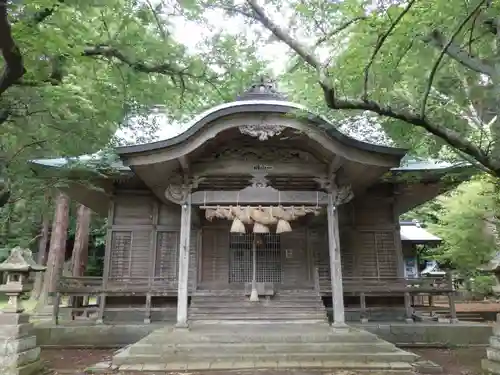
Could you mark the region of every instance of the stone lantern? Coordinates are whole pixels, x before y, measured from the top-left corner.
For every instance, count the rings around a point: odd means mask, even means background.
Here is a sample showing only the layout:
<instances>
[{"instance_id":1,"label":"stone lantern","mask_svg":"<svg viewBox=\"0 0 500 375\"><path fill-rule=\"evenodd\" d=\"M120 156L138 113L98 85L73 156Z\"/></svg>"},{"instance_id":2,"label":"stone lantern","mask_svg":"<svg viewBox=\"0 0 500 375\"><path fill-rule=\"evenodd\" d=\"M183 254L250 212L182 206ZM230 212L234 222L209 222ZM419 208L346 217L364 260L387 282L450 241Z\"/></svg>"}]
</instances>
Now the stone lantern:
<instances>
[{"instance_id":1,"label":"stone lantern","mask_svg":"<svg viewBox=\"0 0 500 375\"><path fill-rule=\"evenodd\" d=\"M39 272L44 271L45 267L37 265L33 260L30 250L15 247L11 252L7 260L0 264L0 272L7 273L7 282L0 286L0 293L5 293L9 298L9 302L5 308L0 311L0 375L39 375L42 367L40 359L40 349L37 345L35 336L32 331L33 325L29 321L29 315L25 314L21 302L21 295L31 290L31 286L28 280L30 272Z\"/></svg>"},{"instance_id":2,"label":"stone lantern","mask_svg":"<svg viewBox=\"0 0 500 375\"><path fill-rule=\"evenodd\" d=\"M46 267L38 265L34 261L30 250L17 247L12 249L10 255L4 262L0 264L0 272L5 272L7 275L7 279L6 283L0 286L0 293L3 292L9 297L9 302L6 308L2 310L5 313L20 313L24 312L21 302L21 296L22 294L31 290L32 286L29 282L29 274L32 272L38 272L45 271Z\"/></svg>"}]
</instances>

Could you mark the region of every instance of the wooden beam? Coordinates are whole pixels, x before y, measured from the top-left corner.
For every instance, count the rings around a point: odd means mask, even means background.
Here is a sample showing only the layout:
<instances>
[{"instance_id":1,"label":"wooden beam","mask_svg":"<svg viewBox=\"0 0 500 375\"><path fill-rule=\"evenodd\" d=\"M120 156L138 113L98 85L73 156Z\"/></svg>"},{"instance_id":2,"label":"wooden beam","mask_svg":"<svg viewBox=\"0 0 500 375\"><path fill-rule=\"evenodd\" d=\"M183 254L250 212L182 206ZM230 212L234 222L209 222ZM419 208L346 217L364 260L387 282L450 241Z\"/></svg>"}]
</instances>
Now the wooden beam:
<instances>
[{"instance_id":1,"label":"wooden beam","mask_svg":"<svg viewBox=\"0 0 500 375\"><path fill-rule=\"evenodd\" d=\"M330 164L328 167L328 176L332 176L337 173L337 171L341 168L344 163L345 159L338 155L335 155Z\"/></svg>"},{"instance_id":2,"label":"wooden beam","mask_svg":"<svg viewBox=\"0 0 500 375\"><path fill-rule=\"evenodd\" d=\"M192 199L191 201L193 205L226 204L256 204L260 203L283 204L292 204L297 205L301 204L316 205L324 205L328 204L328 194L318 191L280 191L270 187L248 187L239 191L198 191L192 194Z\"/></svg>"},{"instance_id":3,"label":"wooden beam","mask_svg":"<svg viewBox=\"0 0 500 375\"><path fill-rule=\"evenodd\" d=\"M223 160L219 161L203 162L192 164L191 171L194 176L227 175L234 175L251 174L257 171L265 170L269 176L278 175L303 176L326 176L327 168L325 164L301 163L272 162L260 161L238 160Z\"/></svg>"},{"instance_id":4,"label":"wooden beam","mask_svg":"<svg viewBox=\"0 0 500 375\"><path fill-rule=\"evenodd\" d=\"M190 165L189 166L189 161L186 155L185 155L178 158L179 163L184 173L184 175L189 175Z\"/></svg>"}]
</instances>

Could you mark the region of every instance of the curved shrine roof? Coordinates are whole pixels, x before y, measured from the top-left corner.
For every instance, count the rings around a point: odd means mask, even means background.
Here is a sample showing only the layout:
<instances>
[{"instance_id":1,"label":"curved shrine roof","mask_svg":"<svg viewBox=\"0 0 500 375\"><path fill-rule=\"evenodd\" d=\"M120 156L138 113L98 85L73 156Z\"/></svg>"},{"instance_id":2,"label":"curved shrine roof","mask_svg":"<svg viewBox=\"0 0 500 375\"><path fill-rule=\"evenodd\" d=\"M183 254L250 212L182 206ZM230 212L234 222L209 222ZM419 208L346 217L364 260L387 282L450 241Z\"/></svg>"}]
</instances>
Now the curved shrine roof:
<instances>
[{"instance_id":1,"label":"curved shrine roof","mask_svg":"<svg viewBox=\"0 0 500 375\"><path fill-rule=\"evenodd\" d=\"M177 145L188 139L210 123L227 116L238 114L264 113L273 114L295 114L296 117L305 118L309 124L324 132L330 137L347 146L371 152L402 157L407 153L407 149L377 145L361 141L351 137L339 131L336 126L324 117L314 113L305 106L289 101L284 94L277 91L273 83L262 78L232 102L220 104L207 110L196 116L188 123L184 132L172 138L145 144L119 147L115 150L119 155L124 156L130 154L155 151Z\"/></svg>"}]
</instances>

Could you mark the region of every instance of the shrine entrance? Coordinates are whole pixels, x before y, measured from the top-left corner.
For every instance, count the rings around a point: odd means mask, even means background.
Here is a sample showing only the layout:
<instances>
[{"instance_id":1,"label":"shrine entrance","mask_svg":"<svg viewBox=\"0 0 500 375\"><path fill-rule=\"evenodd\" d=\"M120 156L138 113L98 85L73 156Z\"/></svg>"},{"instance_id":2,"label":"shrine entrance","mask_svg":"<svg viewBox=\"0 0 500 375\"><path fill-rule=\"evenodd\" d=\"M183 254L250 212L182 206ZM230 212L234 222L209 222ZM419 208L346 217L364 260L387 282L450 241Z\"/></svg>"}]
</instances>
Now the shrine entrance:
<instances>
[{"instance_id":1,"label":"shrine entrance","mask_svg":"<svg viewBox=\"0 0 500 375\"><path fill-rule=\"evenodd\" d=\"M234 233L230 233L229 250L230 254L229 271L229 282L232 284L252 282L253 262L254 253L252 250L253 242L255 239L256 273L256 281L259 283L281 283L283 280L283 260L281 248L280 234L270 233L264 234L244 233L246 234Z\"/></svg>"}]
</instances>

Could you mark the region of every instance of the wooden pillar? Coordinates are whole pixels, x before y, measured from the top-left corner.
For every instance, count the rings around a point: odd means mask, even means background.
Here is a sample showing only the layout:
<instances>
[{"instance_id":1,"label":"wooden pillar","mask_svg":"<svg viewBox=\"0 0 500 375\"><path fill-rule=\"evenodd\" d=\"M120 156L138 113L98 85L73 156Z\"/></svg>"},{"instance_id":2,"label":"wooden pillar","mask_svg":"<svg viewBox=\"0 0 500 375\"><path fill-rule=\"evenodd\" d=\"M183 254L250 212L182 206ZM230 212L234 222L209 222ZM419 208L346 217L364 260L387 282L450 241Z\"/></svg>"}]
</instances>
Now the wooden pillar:
<instances>
[{"instance_id":1,"label":"wooden pillar","mask_svg":"<svg viewBox=\"0 0 500 375\"><path fill-rule=\"evenodd\" d=\"M328 193L328 200L327 214L328 218L328 236L329 246L330 266L331 280L332 296L333 318L333 326L345 326L345 317L343 295L343 290L341 269L340 246L338 224L338 211L334 205L333 193Z\"/></svg>"},{"instance_id":2,"label":"wooden pillar","mask_svg":"<svg viewBox=\"0 0 500 375\"><path fill-rule=\"evenodd\" d=\"M108 211L108 217L106 238L105 245L105 252L104 263L103 276L101 290L98 300L99 309L96 324L103 324L104 320L105 306L107 293L106 292L107 287L109 279L110 269L111 264L113 231L114 215L114 197L111 196Z\"/></svg>"},{"instance_id":3,"label":"wooden pillar","mask_svg":"<svg viewBox=\"0 0 500 375\"><path fill-rule=\"evenodd\" d=\"M405 314L406 315L405 319L407 323L413 323L413 313L411 303L411 297L409 292L405 292L404 294Z\"/></svg>"},{"instance_id":4,"label":"wooden pillar","mask_svg":"<svg viewBox=\"0 0 500 375\"><path fill-rule=\"evenodd\" d=\"M181 207L181 221L180 238L179 261L178 284L177 322L176 327L181 328L187 328L188 326L187 320L188 306L188 284L189 262L190 243L191 221L191 213L192 209L191 204L191 194L190 192Z\"/></svg>"},{"instance_id":5,"label":"wooden pillar","mask_svg":"<svg viewBox=\"0 0 500 375\"><path fill-rule=\"evenodd\" d=\"M366 303L366 296L364 292L361 292L360 295L360 300L361 316L361 320L360 318L361 323L368 323L368 317Z\"/></svg>"}]
</instances>

